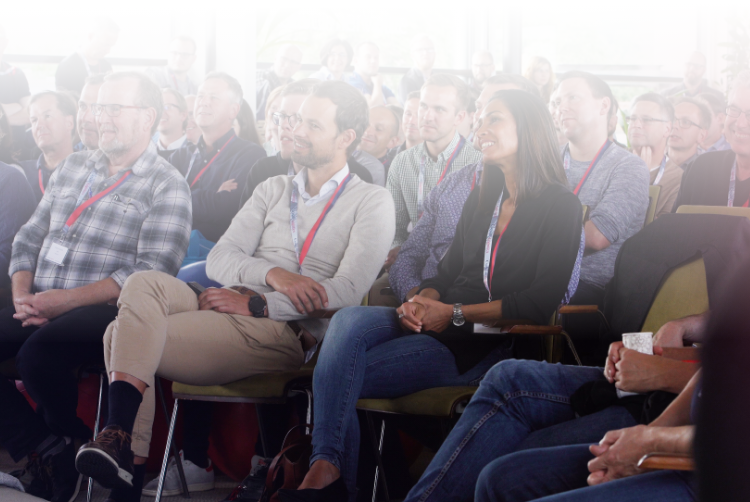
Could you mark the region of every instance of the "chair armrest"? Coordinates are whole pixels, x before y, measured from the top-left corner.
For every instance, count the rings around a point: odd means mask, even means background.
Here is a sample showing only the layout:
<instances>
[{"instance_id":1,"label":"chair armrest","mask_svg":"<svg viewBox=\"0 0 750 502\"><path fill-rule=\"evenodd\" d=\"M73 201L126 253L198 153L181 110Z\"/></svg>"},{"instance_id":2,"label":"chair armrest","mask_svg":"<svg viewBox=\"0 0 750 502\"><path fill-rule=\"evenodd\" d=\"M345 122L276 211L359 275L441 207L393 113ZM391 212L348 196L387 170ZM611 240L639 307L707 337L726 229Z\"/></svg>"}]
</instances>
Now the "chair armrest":
<instances>
[{"instance_id":1,"label":"chair armrest","mask_svg":"<svg viewBox=\"0 0 750 502\"><path fill-rule=\"evenodd\" d=\"M509 334L520 335L559 335L562 331L562 326L553 326L531 325L516 325L511 327L508 331Z\"/></svg>"},{"instance_id":2,"label":"chair armrest","mask_svg":"<svg viewBox=\"0 0 750 502\"><path fill-rule=\"evenodd\" d=\"M679 348L671 347L664 347L662 357L670 359L682 361L699 362L700 360L700 350L696 348L690 347Z\"/></svg>"},{"instance_id":3,"label":"chair armrest","mask_svg":"<svg viewBox=\"0 0 750 502\"><path fill-rule=\"evenodd\" d=\"M599 310L597 305L567 305L559 307L558 311L559 314L582 314L597 313Z\"/></svg>"},{"instance_id":4,"label":"chair armrest","mask_svg":"<svg viewBox=\"0 0 750 502\"><path fill-rule=\"evenodd\" d=\"M695 470L695 466L694 459L689 455L658 453L650 453L641 458L637 466L639 469L658 470L668 470L691 471Z\"/></svg>"}]
</instances>

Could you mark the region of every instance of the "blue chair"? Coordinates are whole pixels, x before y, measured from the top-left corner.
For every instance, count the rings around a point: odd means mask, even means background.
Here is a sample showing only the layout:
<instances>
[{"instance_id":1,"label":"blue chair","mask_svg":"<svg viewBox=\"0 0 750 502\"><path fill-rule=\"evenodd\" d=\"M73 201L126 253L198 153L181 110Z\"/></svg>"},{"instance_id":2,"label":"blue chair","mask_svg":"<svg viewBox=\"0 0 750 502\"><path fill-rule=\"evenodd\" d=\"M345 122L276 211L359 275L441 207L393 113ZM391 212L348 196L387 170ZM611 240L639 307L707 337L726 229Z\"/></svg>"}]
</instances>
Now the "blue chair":
<instances>
[{"instance_id":1,"label":"blue chair","mask_svg":"<svg viewBox=\"0 0 750 502\"><path fill-rule=\"evenodd\" d=\"M220 288L222 285L208 278L206 274L206 261L199 261L183 267L179 271L176 277L185 282L196 282L207 288L210 287L215 287Z\"/></svg>"}]
</instances>

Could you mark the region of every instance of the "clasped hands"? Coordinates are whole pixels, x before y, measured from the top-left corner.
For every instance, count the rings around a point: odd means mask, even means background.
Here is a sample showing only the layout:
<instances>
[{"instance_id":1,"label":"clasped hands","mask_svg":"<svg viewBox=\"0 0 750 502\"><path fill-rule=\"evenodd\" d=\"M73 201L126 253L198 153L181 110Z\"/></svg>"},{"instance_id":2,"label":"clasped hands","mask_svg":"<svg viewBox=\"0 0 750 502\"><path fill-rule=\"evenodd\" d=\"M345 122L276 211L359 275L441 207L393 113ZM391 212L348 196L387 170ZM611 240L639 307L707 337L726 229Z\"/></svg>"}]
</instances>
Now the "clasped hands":
<instances>
[{"instance_id":1,"label":"clasped hands","mask_svg":"<svg viewBox=\"0 0 750 502\"><path fill-rule=\"evenodd\" d=\"M445 330L451 322L453 314L453 306L420 295L416 295L400 306L397 310L401 327L405 330L417 333L421 333L424 331L431 331L439 333Z\"/></svg>"},{"instance_id":2,"label":"clasped hands","mask_svg":"<svg viewBox=\"0 0 750 502\"><path fill-rule=\"evenodd\" d=\"M22 327L34 326L39 327L43 326L53 319L67 312L73 308L71 295L70 291L66 290L55 289L33 294L30 293L17 296L14 300L14 304L16 312L13 316L17 320L22 321Z\"/></svg>"}]
</instances>

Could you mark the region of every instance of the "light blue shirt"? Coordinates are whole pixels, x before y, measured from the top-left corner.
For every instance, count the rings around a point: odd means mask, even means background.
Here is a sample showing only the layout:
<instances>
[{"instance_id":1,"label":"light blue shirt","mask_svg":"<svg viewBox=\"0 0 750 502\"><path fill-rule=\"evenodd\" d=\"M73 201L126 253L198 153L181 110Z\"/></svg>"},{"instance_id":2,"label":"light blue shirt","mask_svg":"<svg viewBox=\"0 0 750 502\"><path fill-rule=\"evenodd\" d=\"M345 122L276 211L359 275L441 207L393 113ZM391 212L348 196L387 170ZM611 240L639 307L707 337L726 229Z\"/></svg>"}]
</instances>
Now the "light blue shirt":
<instances>
[{"instance_id":1,"label":"light blue shirt","mask_svg":"<svg viewBox=\"0 0 750 502\"><path fill-rule=\"evenodd\" d=\"M334 193L337 188L349 174L348 163L324 183L317 195L313 197L306 191L307 175L308 168L304 167L292 180L299 192L301 198L306 206L311 206L327 198Z\"/></svg>"}]
</instances>

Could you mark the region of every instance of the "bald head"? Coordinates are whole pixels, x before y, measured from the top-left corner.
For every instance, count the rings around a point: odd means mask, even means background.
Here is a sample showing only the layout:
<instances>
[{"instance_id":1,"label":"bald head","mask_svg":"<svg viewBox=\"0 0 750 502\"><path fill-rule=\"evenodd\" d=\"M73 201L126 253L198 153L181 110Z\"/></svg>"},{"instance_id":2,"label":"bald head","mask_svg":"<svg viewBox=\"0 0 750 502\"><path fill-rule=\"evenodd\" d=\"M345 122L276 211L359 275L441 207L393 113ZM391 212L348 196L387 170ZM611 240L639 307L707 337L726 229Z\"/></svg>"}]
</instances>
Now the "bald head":
<instances>
[{"instance_id":1,"label":"bald head","mask_svg":"<svg viewBox=\"0 0 750 502\"><path fill-rule=\"evenodd\" d=\"M303 55L301 49L294 45L283 45L276 54L273 70L277 76L285 80L289 79L300 69Z\"/></svg>"},{"instance_id":2,"label":"bald head","mask_svg":"<svg viewBox=\"0 0 750 502\"><path fill-rule=\"evenodd\" d=\"M398 145L399 139L399 121L397 116L392 110L385 106L378 106L370 109L369 116L369 125L364 133L360 144L358 148L378 158L385 156L389 149L393 148Z\"/></svg>"}]
</instances>

